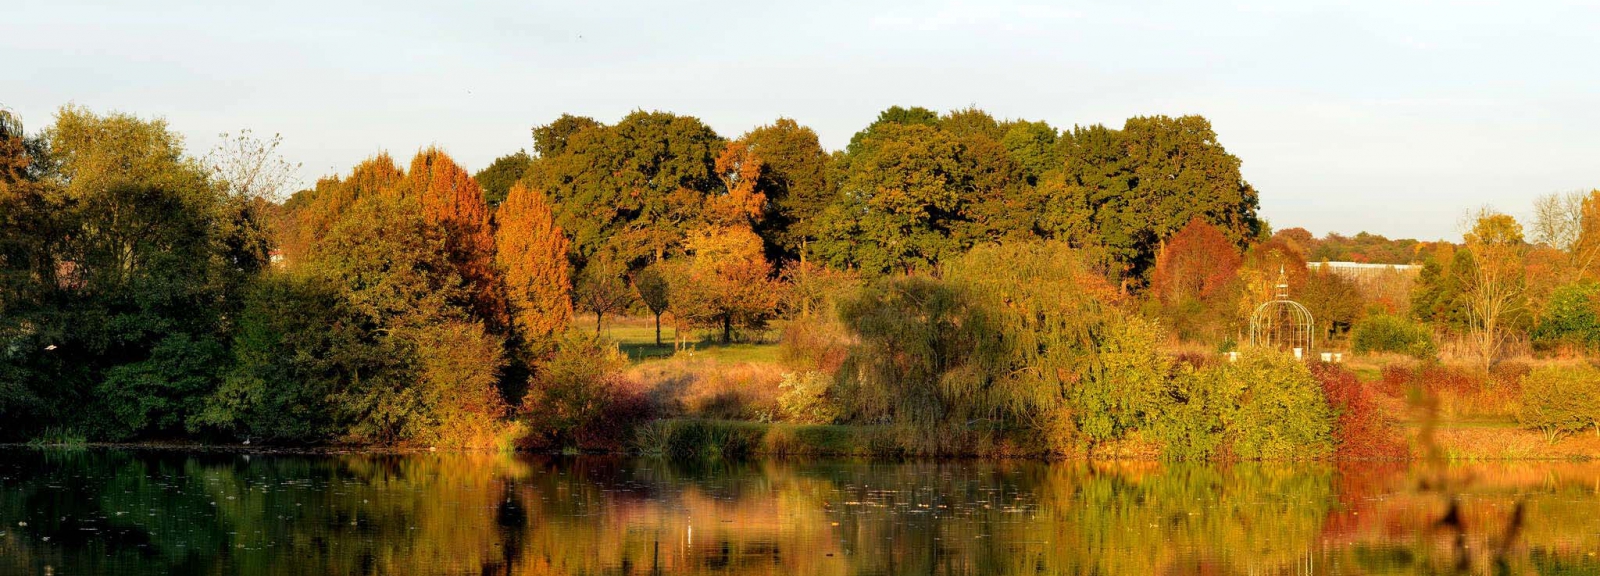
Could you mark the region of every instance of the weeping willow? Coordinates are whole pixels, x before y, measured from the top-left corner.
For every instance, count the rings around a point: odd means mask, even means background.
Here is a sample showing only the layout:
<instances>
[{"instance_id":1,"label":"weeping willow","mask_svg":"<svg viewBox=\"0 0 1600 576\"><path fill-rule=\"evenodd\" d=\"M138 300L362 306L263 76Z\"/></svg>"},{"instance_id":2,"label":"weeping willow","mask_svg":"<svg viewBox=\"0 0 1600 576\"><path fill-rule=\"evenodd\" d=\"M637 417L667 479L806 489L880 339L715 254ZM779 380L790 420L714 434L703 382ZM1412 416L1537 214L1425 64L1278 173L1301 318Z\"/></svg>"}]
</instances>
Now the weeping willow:
<instances>
[{"instance_id":1,"label":"weeping willow","mask_svg":"<svg viewBox=\"0 0 1600 576\"><path fill-rule=\"evenodd\" d=\"M988 429L1041 432L1030 437L1045 442L1044 449L1065 450L1074 442L1111 440L1139 424L1151 413L1170 370L1169 362L1154 349L1161 336L1157 326L1122 311L1119 293L1088 266L1078 252L1059 242L980 247L944 265L939 275L883 279L841 307L841 318L857 339L839 375L839 390L852 419L866 422L911 424L924 431Z\"/></svg>"}]
</instances>

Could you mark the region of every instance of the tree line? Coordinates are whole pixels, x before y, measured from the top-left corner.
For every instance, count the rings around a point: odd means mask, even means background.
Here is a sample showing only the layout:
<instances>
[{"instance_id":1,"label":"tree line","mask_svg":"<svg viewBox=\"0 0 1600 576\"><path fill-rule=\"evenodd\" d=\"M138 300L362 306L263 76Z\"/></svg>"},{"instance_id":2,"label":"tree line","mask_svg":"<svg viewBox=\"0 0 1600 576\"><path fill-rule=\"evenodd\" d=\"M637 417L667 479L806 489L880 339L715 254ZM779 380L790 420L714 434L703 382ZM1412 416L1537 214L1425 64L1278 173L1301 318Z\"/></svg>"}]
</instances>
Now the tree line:
<instances>
[{"instance_id":1,"label":"tree line","mask_svg":"<svg viewBox=\"0 0 1600 576\"><path fill-rule=\"evenodd\" d=\"M651 410L622 378L626 361L599 335L607 316L642 313L670 321L729 342L781 320L796 371L816 385L796 397L797 413L832 414L831 422L992 423L1010 430L1069 430L1059 444L1176 424L1194 382L1234 382L1233 375L1185 372L1150 343L1173 339L1236 347L1250 306L1268 297L1281 274L1315 311L1322 335L1339 339L1376 316L1442 322L1427 311L1464 315L1466 330L1497 350L1527 310L1532 254L1562 254L1564 271L1583 261L1584 233L1551 231L1533 248L1514 222L1486 215L1460 245L1391 242L1370 236L1313 238L1298 228L1273 233L1257 213L1258 196L1204 117L1137 117L1117 128L996 119L982 111L890 107L837 151L824 150L813 130L784 118L729 140L691 116L637 110L613 124L568 114L532 129L532 150L505 155L474 175L440 149L423 149L404 164L384 153L288 194L294 167L277 155L277 140L242 133L204 156L191 155L163 121L67 106L45 130L29 134L15 115L0 113L0 434L15 440L51 427L69 427L99 439L195 437L293 442L482 446L522 438L551 447L610 437ZM1364 286L1305 265L1308 255L1341 250L1426 262L1417 290ZM1289 371L1290 393L1306 404L1308 374L1268 362L1262 370ZM1580 229L1593 224L1585 200L1566 200L1564 216ZM1330 410L1308 408L1307 437L1327 436ZM1572 287L1548 290L1550 302L1576 302ZM1122 380L1138 368L1150 374L1143 389ZM572 326L579 313L593 314L594 330ZM1237 419L1206 411L1203 423Z\"/></svg>"}]
</instances>

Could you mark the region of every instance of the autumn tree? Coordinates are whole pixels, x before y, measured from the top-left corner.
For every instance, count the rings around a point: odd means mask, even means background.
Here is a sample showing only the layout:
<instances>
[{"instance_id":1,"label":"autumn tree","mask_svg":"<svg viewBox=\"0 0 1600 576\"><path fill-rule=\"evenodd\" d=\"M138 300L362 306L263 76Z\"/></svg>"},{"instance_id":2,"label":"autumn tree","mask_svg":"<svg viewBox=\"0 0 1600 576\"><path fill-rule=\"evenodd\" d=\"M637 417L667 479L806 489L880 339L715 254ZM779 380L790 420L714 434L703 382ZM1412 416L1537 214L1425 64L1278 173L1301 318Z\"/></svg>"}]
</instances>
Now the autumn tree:
<instances>
[{"instance_id":1,"label":"autumn tree","mask_svg":"<svg viewBox=\"0 0 1600 576\"><path fill-rule=\"evenodd\" d=\"M1586 192L1573 192L1541 196L1534 201L1534 219L1531 231L1532 241L1563 251L1569 257L1563 277L1567 283L1586 277L1600 254L1600 189Z\"/></svg>"},{"instance_id":2,"label":"autumn tree","mask_svg":"<svg viewBox=\"0 0 1600 576\"><path fill-rule=\"evenodd\" d=\"M746 225L757 220L764 214L767 201L765 194L760 190L764 174L767 170L763 159L749 143L741 141L731 141L717 157L715 164L716 174L722 183L722 190L709 195L705 203L705 217L709 222L719 225Z\"/></svg>"},{"instance_id":3,"label":"autumn tree","mask_svg":"<svg viewBox=\"0 0 1600 576\"><path fill-rule=\"evenodd\" d=\"M474 178L442 151L430 147L414 157L407 178L407 186L395 188L403 194L416 198L426 217L439 224L446 232L446 251L453 266L469 290L474 315L486 322L486 327L493 332L502 333L510 320L500 277L494 263L495 247L493 234L482 190Z\"/></svg>"},{"instance_id":4,"label":"autumn tree","mask_svg":"<svg viewBox=\"0 0 1600 576\"><path fill-rule=\"evenodd\" d=\"M1503 327L1508 318L1519 306L1525 283L1522 267L1522 256L1525 251L1522 226L1510 216L1484 207L1470 217L1470 228L1464 235L1465 251L1471 255L1473 267L1466 279L1463 302L1472 330L1472 338L1486 370L1494 362L1503 338Z\"/></svg>"},{"instance_id":5,"label":"autumn tree","mask_svg":"<svg viewBox=\"0 0 1600 576\"><path fill-rule=\"evenodd\" d=\"M392 193L363 196L332 228L309 264L310 271L339 292L351 311L375 330L371 336L396 356L393 379L362 379L360 372L349 375L354 380L342 383L330 401L348 427L346 433L352 439L380 443L413 442L434 445L485 445L494 423L506 410L495 383L506 364L503 340L486 329L486 323L474 315L472 286L461 279L452 259L450 233L445 223L427 213L419 198Z\"/></svg>"},{"instance_id":6,"label":"autumn tree","mask_svg":"<svg viewBox=\"0 0 1600 576\"><path fill-rule=\"evenodd\" d=\"M1364 299L1361 291L1354 281L1336 272L1325 263L1307 274L1305 283L1294 299L1307 307L1313 318L1319 339L1330 339L1350 330L1362 314Z\"/></svg>"},{"instance_id":7,"label":"autumn tree","mask_svg":"<svg viewBox=\"0 0 1600 576\"><path fill-rule=\"evenodd\" d=\"M1215 227L1196 217L1164 244L1159 251L1152 275L1151 291L1159 300L1170 304L1192 299L1205 299L1217 294L1233 281L1241 264L1241 257L1236 247Z\"/></svg>"},{"instance_id":8,"label":"autumn tree","mask_svg":"<svg viewBox=\"0 0 1600 576\"><path fill-rule=\"evenodd\" d=\"M568 327L572 317L571 294L572 289L567 260L568 242L562 231L555 223L552 209L543 194L522 184L515 184L497 212L498 228L496 232L496 262L504 274L508 300L518 332L531 347L542 350Z\"/></svg>"},{"instance_id":9,"label":"autumn tree","mask_svg":"<svg viewBox=\"0 0 1600 576\"><path fill-rule=\"evenodd\" d=\"M356 164L348 175L342 178L336 175L319 179L312 188L294 193L282 206L282 226L279 231L279 244L284 254L285 261L291 266L307 261L331 228L361 198L382 193L404 183L404 173L387 153L381 153Z\"/></svg>"},{"instance_id":10,"label":"autumn tree","mask_svg":"<svg viewBox=\"0 0 1600 576\"><path fill-rule=\"evenodd\" d=\"M775 311L781 295L781 286L771 278L772 268L764 258L760 238L745 226L707 227L695 232L689 237L689 260L678 272L672 287L673 293L672 304L675 315L695 325L720 329L723 343L731 342L735 328L760 328Z\"/></svg>"},{"instance_id":11,"label":"autumn tree","mask_svg":"<svg viewBox=\"0 0 1600 576\"><path fill-rule=\"evenodd\" d=\"M1235 312L1237 318L1249 318L1257 306L1264 302L1276 299L1280 282L1286 284L1291 297L1298 295L1305 285L1308 274L1305 256L1292 244L1282 238L1273 238L1250 246L1245 252L1238 272L1239 284L1239 298L1236 305Z\"/></svg>"}]
</instances>

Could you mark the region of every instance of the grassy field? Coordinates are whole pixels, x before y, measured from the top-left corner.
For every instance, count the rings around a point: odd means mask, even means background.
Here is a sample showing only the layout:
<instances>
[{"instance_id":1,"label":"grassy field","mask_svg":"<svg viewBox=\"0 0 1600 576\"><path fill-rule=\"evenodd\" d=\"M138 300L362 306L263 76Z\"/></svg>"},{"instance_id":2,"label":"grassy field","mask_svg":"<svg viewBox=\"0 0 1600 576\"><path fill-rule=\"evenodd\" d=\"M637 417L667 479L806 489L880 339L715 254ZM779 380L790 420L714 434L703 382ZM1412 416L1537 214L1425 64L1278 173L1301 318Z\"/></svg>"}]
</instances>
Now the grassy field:
<instances>
[{"instance_id":1,"label":"grassy field","mask_svg":"<svg viewBox=\"0 0 1600 576\"><path fill-rule=\"evenodd\" d=\"M601 330L603 336L618 343L619 347L634 364L669 358L675 356L674 341L678 333L670 322L664 321L661 327L661 344L657 346L654 319L650 317L626 317L607 317ZM694 358L704 358L726 363L776 363L779 357L777 341L779 330L774 328L757 335L748 335L745 339L755 341L726 344L718 342L720 334L706 330L697 330L686 333L686 349L681 353ZM573 326L592 329L595 324L593 315L576 317Z\"/></svg>"}]
</instances>

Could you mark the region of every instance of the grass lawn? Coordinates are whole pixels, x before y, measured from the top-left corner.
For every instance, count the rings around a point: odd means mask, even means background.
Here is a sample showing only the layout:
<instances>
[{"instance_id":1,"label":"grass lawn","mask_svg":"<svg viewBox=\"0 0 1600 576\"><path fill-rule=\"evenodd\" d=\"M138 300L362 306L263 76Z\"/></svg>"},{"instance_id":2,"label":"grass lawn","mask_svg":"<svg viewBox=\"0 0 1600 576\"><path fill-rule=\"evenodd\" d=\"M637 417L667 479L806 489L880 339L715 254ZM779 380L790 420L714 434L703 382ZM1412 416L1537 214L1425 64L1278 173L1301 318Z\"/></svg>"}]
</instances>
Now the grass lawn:
<instances>
[{"instance_id":1,"label":"grass lawn","mask_svg":"<svg viewBox=\"0 0 1600 576\"><path fill-rule=\"evenodd\" d=\"M641 317L606 317L601 330L602 335L618 343L620 349L634 363L669 358L675 354L673 344L677 331L666 321L661 327L661 344L657 346L654 317ZM706 330L697 330L689 335L686 353L698 358L709 358L726 363L776 363L779 357L779 347L776 342L779 330L770 329L759 335L758 342L725 344L716 342L720 334ZM592 330L596 323L591 315L574 318L574 328Z\"/></svg>"}]
</instances>

